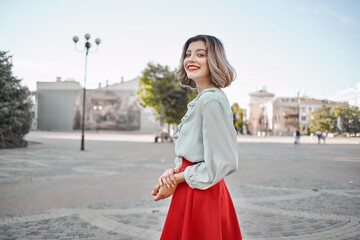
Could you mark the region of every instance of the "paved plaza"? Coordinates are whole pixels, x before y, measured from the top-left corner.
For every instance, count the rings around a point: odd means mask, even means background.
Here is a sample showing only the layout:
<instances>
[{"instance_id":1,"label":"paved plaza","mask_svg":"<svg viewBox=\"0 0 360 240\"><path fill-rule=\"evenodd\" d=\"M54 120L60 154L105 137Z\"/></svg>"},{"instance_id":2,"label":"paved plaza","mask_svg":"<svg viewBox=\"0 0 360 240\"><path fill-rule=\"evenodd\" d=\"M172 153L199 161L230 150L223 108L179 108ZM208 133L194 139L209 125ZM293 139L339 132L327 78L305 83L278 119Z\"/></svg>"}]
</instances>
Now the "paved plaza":
<instances>
[{"instance_id":1,"label":"paved plaza","mask_svg":"<svg viewBox=\"0 0 360 240\"><path fill-rule=\"evenodd\" d=\"M153 202L151 192L159 177L166 168L172 167L175 156L173 143L153 143L154 136L137 133L115 132L92 132L86 134L85 151L80 151L80 132L32 132L25 137L31 142L27 148L0 150L0 239L119 239L159 239L171 199ZM275 137L259 138L238 136L239 154L239 170L225 179L234 202L244 239L360 239L360 148L359 139L328 139L327 144L318 144L315 138L303 137L301 146L295 148L292 137Z\"/></svg>"}]
</instances>

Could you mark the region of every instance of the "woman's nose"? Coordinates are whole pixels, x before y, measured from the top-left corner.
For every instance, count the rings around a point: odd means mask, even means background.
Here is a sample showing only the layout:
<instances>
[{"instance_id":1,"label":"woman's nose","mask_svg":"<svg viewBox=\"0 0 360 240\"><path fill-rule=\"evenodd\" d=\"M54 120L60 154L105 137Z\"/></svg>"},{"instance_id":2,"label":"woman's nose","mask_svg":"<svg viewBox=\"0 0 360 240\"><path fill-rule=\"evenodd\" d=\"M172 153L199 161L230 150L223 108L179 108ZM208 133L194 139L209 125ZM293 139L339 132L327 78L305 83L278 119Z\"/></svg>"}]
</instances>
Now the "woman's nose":
<instances>
[{"instance_id":1,"label":"woman's nose","mask_svg":"<svg viewBox=\"0 0 360 240\"><path fill-rule=\"evenodd\" d=\"M194 60L194 55L192 54L191 56L190 54L189 61L193 62Z\"/></svg>"}]
</instances>

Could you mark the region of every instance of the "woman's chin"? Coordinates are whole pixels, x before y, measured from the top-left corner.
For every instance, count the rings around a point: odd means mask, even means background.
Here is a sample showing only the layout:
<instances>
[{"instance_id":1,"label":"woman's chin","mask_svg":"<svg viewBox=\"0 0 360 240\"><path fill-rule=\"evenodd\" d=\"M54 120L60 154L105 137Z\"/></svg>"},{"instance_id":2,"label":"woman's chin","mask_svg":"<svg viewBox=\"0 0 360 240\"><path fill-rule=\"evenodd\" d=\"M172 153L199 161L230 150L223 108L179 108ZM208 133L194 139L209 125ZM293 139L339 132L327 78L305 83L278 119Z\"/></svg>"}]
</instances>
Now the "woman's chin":
<instances>
[{"instance_id":1,"label":"woman's chin","mask_svg":"<svg viewBox=\"0 0 360 240\"><path fill-rule=\"evenodd\" d=\"M199 78L199 74L189 73L188 72L187 77L190 79L194 79L192 80Z\"/></svg>"}]
</instances>

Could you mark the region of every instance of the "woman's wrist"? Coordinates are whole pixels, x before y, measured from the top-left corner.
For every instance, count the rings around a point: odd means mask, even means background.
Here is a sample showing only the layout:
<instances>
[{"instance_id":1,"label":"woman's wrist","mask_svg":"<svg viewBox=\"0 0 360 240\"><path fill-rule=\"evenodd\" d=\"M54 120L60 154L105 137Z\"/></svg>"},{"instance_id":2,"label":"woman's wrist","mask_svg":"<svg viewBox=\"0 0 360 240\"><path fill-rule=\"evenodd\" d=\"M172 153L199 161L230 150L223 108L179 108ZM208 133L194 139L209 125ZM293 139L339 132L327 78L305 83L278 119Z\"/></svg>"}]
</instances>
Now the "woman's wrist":
<instances>
[{"instance_id":1,"label":"woman's wrist","mask_svg":"<svg viewBox=\"0 0 360 240\"><path fill-rule=\"evenodd\" d=\"M185 172L180 172L182 173L174 174L175 179L177 184L185 182L184 173Z\"/></svg>"}]
</instances>

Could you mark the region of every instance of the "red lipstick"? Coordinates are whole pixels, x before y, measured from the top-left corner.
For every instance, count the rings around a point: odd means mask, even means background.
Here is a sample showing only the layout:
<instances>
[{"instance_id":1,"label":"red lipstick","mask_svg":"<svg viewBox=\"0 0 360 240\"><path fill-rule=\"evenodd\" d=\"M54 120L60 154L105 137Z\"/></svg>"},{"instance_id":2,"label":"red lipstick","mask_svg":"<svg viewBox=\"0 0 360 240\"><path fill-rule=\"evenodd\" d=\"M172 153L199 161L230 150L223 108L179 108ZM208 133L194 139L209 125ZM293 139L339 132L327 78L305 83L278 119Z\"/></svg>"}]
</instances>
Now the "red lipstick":
<instances>
[{"instance_id":1,"label":"red lipstick","mask_svg":"<svg viewBox=\"0 0 360 240\"><path fill-rule=\"evenodd\" d=\"M187 68L189 71L195 71L200 69L200 67L193 65L188 65Z\"/></svg>"}]
</instances>

